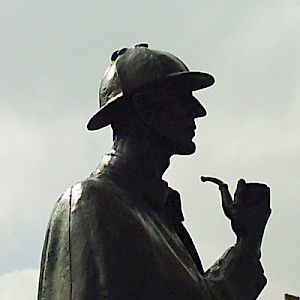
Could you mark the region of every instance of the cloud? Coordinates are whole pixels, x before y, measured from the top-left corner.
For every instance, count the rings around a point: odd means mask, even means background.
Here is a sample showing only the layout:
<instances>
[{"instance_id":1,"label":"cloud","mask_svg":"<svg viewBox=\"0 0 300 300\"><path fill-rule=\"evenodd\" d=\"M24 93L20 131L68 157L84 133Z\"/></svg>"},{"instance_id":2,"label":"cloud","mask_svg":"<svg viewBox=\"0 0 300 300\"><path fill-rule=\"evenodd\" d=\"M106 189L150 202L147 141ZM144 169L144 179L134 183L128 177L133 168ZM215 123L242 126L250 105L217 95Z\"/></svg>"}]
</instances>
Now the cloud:
<instances>
[{"instance_id":1,"label":"cloud","mask_svg":"<svg viewBox=\"0 0 300 300\"><path fill-rule=\"evenodd\" d=\"M1 161L0 234L3 238L0 246L1 272L38 267L45 229L53 204L60 194L73 183L86 177L109 147L111 139L109 129L95 133L87 133L84 126L89 116L96 110L98 82L109 62L109 56L113 50L139 42L149 42L151 47L168 50L182 58L190 68L211 72L216 78L215 87L197 93L208 110L208 118L197 122L198 132L196 137L197 153L191 157L175 157L166 175L170 185L179 190L182 196L187 225L197 245L205 267L209 266L233 241L230 225L222 213L217 189L210 185L202 185L199 181L200 174L218 176L227 181L233 192L237 179L241 176L252 181L264 181L271 185L273 210L263 247L263 259L269 284L261 299L276 299L286 291L298 294L299 262L297 233L300 229L298 214L299 174L299 129L300 125L299 46L300 13L298 0L265 2L253 1L196 1L154 1L147 3L147 10L143 1L116 1L104 4L98 1L67 3L54 1L46 5L29 1L23 4L19 1L9 1L0 13L5 25L0 29L3 73L0 80L1 90ZM11 278L30 278L30 269L2 275L0 283ZM15 295L14 300L23 298ZM0 299L8 300L1 294Z\"/></svg>"},{"instance_id":2,"label":"cloud","mask_svg":"<svg viewBox=\"0 0 300 300\"><path fill-rule=\"evenodd\" d=\"M0 269L0 274L19 268L38 267L43 240L48 218L55 202L63 191L72 184L88 176L95 166L103 153L88 155L88 141L93 135L88 135L84 127L88 114L81 111L66 112L63 118L49 118L46 114L43 121L39 118L28 118L4 107L0 114L3 132L2 139L2 147L0 155L1 165L0 179L2 184L0 203L1 207L0 214L0 234L3 238L0 243L0 255L3 259ZM106 144L97 143L95 135L93 136L94 142L104 149L104 153L109 147L110 139L108 136Z\"/></svg>"},{"instance_id":3,"label":"cloud","mask_svg":"<svg viewBox=\"0 0 300 300\"><path fill-rule=\"evenodd\" d=\"M36 299L37 295L38 275L38 269L26 269L28 270L16 271L0 276L0 300L14 300L18 299L27 300L31 300Z\"/></svg>"}]
</instances>

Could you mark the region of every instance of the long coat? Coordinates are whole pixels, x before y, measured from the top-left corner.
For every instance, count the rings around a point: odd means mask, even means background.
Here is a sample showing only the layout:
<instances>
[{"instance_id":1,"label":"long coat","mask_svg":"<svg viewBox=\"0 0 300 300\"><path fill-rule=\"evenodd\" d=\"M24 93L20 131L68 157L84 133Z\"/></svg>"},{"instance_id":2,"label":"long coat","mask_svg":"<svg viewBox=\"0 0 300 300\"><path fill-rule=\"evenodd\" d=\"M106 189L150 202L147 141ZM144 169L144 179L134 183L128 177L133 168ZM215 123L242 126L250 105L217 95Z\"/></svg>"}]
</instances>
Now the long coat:
<instances>
[{"instance_id":1,"label":"long coat","mask_svg":"<svg viewBox=\"0 0 300 300\"><path fill-rule=\"evenodd\" d=\"M258 257L246 256L235 247L230 248L216 264L207 271L203 271L200 260L192 241L182 223L183 218L180 206L179 194L168 187L165 181L154 179L142 169L114 156L106 156L96 171L87 179L75 185L64 193L56 203L48 225L42 257L38 297L39 300L146 300L150 299L217 300L229 300L233 299L246 300L256 299L266 283L262 268Z\"/></svg>"}]
</instances>

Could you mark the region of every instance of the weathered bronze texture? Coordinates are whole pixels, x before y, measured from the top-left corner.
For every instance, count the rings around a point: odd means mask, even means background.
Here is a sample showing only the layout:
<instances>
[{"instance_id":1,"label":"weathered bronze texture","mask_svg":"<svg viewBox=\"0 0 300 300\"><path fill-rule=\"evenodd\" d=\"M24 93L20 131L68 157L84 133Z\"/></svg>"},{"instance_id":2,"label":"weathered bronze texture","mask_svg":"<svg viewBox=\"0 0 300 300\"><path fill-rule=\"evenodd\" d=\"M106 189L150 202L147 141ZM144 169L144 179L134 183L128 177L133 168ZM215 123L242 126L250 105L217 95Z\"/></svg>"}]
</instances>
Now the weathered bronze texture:
<instances>
[{"instance_id":1,"label":"weathered bronze texture","mask_svg":"<svg viewBox=\"0 0 300 300\"><path fill-rule=\"evenodd\" d=\"M192 140L195 134L195 119L205 116L206 110L192 94L193 90L207 87L214 82L212 75L199 72L191 72L178 58L165 52L148 49L147 45L143 44L131 49L124 48L112 54L112 65L105 75L100 88L100 109L89 123L89 129L95 130L111 123L114 140L111 151L103 156L102 161L90 177L71 187L58 199L51 216L46 235L42 257L38 300L98 300L102 299L123 300L143 299L226 300L236 299L255 300L267 282L260 261L260 246L265 226L270 213L270 194L267 185L247 183L240 179L233 201L228 191L227 185L215 178L203 178L219 184L225 214L230 220L238 241L209 269L204 271L199 256L191 238L184 225L184 220L179 193L168 186L161 177L169 165L171 156L175 154L193 154L196 146Z\"/></svg>"}]
</instances>

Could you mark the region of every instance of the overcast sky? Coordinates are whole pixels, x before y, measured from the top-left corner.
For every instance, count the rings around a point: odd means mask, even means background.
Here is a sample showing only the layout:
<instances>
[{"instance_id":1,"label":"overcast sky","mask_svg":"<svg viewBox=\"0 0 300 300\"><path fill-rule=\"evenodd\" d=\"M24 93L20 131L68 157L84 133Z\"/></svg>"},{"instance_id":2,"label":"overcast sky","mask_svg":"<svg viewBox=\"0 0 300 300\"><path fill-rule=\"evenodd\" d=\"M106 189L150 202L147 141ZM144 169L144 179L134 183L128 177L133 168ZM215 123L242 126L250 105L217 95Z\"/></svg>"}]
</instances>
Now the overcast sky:
<instances>
[{"instance_id":1,"label":"overcast sky","mask_svg":"<svg viewBox=\"0 0 300 300\"><path fill-rule=\"evenodd\" d=\"M283 299L284 292L300 295L300 220L299 216L300 140L299 136L300 120L300 0L251 0L202 0L102 1L12 0L0 2L0 31L1 144L0 153L1 175L0 214L0 300L30 300L36 298L38 271L46 225L55 202L64 190L90 174L111 144L110 128L91 133L86 130L86 123L98 106L97 96L99 83L114 50L147 41L152 48L170 51L182 58L191 69L209 72L217 79L214 87L195 93L208 111L208 117L197 121L196 154L185 157L174 157L165 177L169 184L181 193L187 226L194 240L205 267L209 267L235 241L230 226L221 209L218 189L214 185L200 183L199 175L210 175L220 177L229 184L232 193L239 178L266 183L271 187L273 212L265 234L262 260L269 283L259 298L265 300Z\"/></svg>"}]
</instances>

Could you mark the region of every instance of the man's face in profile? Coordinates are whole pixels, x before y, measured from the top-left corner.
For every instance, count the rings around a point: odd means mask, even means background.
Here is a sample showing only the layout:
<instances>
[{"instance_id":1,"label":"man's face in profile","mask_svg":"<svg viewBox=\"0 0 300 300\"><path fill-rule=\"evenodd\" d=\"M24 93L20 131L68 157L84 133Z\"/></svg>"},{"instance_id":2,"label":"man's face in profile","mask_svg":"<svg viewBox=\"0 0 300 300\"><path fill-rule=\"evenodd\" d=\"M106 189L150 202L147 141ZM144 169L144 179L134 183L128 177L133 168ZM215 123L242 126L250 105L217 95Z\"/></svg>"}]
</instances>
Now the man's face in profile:
<instances>
[{"instance_id":1,"label":"man's face in profile","mask_svg":"<svg viewBox=\"0 0 300 300\"><path fill-rule=\"evenodd\" d=\"M206 116L206 111L196 98L193 97L192 92L185 89L173 86L171 87L157 89L150 91L138 98L134 105L145 123L149 126L162 138L167 142L171 154L179 154L186 155L194 153L196 148L194 143L192 140L195 135L195 131L196 127L195 122L195 118Z\"/></svg>"}]
</instances>

